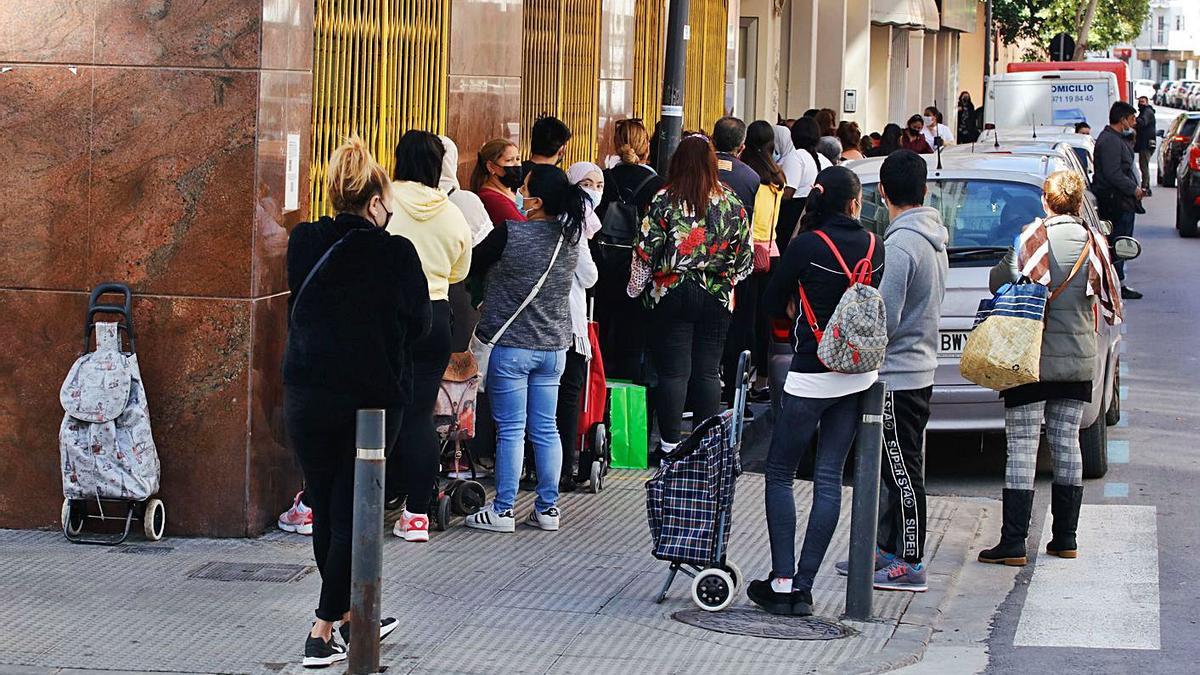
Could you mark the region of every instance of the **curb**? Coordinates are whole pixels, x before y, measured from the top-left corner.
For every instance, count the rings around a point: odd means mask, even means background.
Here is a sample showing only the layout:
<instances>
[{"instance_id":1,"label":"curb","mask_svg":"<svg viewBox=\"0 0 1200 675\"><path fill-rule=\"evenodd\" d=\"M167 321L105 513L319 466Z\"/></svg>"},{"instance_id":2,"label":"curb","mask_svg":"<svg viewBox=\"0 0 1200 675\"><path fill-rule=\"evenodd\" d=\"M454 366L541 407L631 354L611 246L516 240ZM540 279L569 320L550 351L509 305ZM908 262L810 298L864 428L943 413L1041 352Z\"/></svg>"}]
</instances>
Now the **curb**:
<instances>
[{"instance_id":1,"label":"curb","mask_svg":"<svg viewBox=\"0 0 1200 675\"><path fill-rule=\"evenodd\" d=\"M883 650L871 657L837 667L834 672L850 675L863 675L887 672L920 662L936 628L941 623L943 608L956 587L963 568L970 558L970 546L983 520L985 507L970 501L948 498L958 504L950 516L951 523L938 546L929 564L931 570L943 570L929 573L930 590L916 594L901 616L896 628ZM850 626L857 622L844 621Z\"/></svg>"}]
</instances>

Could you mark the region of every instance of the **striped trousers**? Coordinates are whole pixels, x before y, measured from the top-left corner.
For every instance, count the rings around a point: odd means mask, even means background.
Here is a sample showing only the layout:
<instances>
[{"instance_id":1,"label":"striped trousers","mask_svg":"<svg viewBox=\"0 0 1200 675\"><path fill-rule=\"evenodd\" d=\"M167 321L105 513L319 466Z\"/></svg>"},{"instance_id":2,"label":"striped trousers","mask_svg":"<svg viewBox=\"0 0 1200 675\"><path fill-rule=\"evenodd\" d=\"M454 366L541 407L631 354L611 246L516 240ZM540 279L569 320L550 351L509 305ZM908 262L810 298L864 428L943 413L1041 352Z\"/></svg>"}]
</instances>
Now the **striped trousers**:
<instances>
[{"instance_id":1,"label":"striped trousers","mask_svg":"<svg viewBox=\"0 0 1200 675\"><path fill-rule=\"evenodd\" d=\"M1055 483L1070 486L1082 486L1082 460L1079 438L1080 427L1085 406L1085 402L1069 399L1056 399L1006 409L1007 462L1005 488L1020 490L1033 490L1043 419L1045 420L1047 439L1051 449Z\"/></svg>"}]
</instances>

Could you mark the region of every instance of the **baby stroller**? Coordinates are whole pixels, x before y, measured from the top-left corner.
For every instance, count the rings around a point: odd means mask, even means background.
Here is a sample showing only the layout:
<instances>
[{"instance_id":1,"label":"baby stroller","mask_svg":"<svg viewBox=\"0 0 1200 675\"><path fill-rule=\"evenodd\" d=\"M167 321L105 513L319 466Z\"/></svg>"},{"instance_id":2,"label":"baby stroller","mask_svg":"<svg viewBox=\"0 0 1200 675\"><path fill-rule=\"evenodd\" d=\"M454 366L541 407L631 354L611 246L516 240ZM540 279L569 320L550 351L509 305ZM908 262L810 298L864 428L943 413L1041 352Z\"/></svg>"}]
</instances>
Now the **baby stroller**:
<instances>
[{"instance_id":1,"label":"baby stroller","mask_svg":"<svg viewBox=\"0 0 1200 675\"><path fill-rule=\"evenodd\" d=\"M580 436L579 445L580 450L577 476L582 480L586 475L591 493L601 492L611 463L611 441L607 381L599 341L599 325L594 321L589 321L588 334L592 357L588 363L579 423Z\"/></svg>"},{"instance_id":2,"label":"baby stroller","mask_svg":"<svg viewBox=\"0 0 1200 675\"><path fill-rule=\"evenodd\" d=\"M84 353L75 361L60 390L60 400L65 412L59 434L64 500L61 512L62 529L67 539L77 543L115 545L127 540L134 518L142 520L145 537L153 542L162 539L165 523L165 509L162 501L154 497L160 485L160 465L151 431L146 397L135 350L131 290L125 285L109 283L97 286L90 295L84 326ZM89 536L82 533L87 521L124 520L124 530L118 534ZM123 294L123 305L99 304L101 297L111 293ZM92 322L97 314L117 314L121 322ZM105 513L105 502L124 508L124 513ZM130 351L122 351L121 330L125 333ZM92 333L96 334L96 349L89 352Z\"/></svg>"},{"instance_id":3,"label":"baby stroller","mask_svg":"<svg viewBox=\"0 0 1200 675\"><path fill-rule=\"evenodd\" d=\"M670 562L668 577L655 602L662 604L676 576L681 571L692 578L692 600L703 610L718 611L728 606L746 580L741 570L726 557L736 479L741 474L740 447L746 398L749 386L748 368L750 351L740 354L733 408L702 421L678 447L664 458L655 475L646 482L648 520L656 557Z\"/></svg>"},{"instance_id":4,"label":"baby stroller","mask_svg":"<svg viewBox=\"0 0 1200 675\"><path fill-rule=\"evenodd\" d=\"M434 410L435 428L441 440L443 469L450 479L443 484L439 478L435 478L431 498L430 510L435 528L440 531L446 530L453 515L465 515L473 513L483 506L486 500L486 492L477 479L474 462L466 442L475 436L477 398L481 379L477 363L470 352L452 353L440 387Z\"/></svg>"}]
</instances>

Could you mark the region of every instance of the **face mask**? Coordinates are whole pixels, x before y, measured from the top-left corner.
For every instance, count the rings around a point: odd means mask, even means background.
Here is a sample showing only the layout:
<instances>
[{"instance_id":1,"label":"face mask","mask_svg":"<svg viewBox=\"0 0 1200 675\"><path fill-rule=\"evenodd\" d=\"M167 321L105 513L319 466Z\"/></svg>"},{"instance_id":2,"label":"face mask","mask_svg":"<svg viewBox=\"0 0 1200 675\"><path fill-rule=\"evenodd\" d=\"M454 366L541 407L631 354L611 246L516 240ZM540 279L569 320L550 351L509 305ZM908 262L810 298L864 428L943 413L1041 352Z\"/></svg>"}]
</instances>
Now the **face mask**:
<instances>
[{"instance_id":1,"label":"face mask","mask_svg":"<svg viewBox=\"0 0 1200 675\"><path fill-rule=\"evenodd\" d=\"M934 123L934 118L930 116L926 116L923 118L926 127L932 127Z\"/></svg>"},{"instance_id":2,"label":"face mask","mask_svg":"<svg viewBox=\"0 0 1200 675\"><path fill-rule=\"evenodd\" d=\"M597 208L602 198L602 192L593 188L583 188L583 189L591 203L591 207L593 210Z\"/></svg>"},{"instance_id":3,"label":"face mask","mask_svg":"<svg viewBox=\"0 0 1200 675\"><path fill-rule=\"evenodd\" d=\"M524 206L524 197L518 189L515 193L516 199L516 207L518 211L522 216L527 215Z\"/></svg>"},{"instance_id":4,"label":"face mask","mask_svg":"<svg viewBox=\"0 0 1200 675\"><path fill-rule=\"evenodd\" d=\"M775 150L772 153L772 157L773 161L777 163L781 160L782 156L782 155L779 151Z\"/></svg>"},{"instance_id":5,"label":"face mask","mask_svg":"<svg viewBox=\"0 0 1200 675\"><path fill-rule=\"evenodd\" d=\"M1126 128L1128 129L1124 129L1121 133L1122 136L1127 137L1134 135L1135 132L1134 129Z\"/></svg>"},{"instance_id":6,"label":"face mask","mask_svg":"<svg viewBox=\"0 0 1200 675\"><path fill-rule=\"evenodd\" d=\"M523 171L520 165L502 167L504 172L499 178L501 184L515 191L519 189L523 182Z\"/></svg>"}]
</instances>

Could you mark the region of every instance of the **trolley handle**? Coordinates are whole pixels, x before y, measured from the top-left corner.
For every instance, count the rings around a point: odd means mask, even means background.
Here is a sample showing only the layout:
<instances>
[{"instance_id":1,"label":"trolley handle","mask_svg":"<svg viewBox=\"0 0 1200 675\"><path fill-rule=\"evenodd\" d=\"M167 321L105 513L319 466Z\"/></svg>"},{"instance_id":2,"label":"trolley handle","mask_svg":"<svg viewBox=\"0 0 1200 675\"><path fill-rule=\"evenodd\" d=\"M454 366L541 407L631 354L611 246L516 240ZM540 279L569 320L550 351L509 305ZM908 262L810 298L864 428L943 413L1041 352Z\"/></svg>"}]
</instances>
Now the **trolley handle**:
<instances>
[{"instance_id":1,"label":"trolley handle","mask_svg":"<svg viewBox=\"0 0 1200 675\"><path fill-rule=\"evenodd\" d=\"M83 349L85 353L89 350L92 334L96 324L93 320L97 314L115 314L120 316L122 321L118 325L119 330L124 330L129 341L130 352L136 352L132 315L132 293L127 285L113 282L100 283L90 293L84 329L84 344ZM122 305L110 304L99 304L98 302L104 295L117 293L123 295L123 301Z\"/></svg>"}]
</instances>

